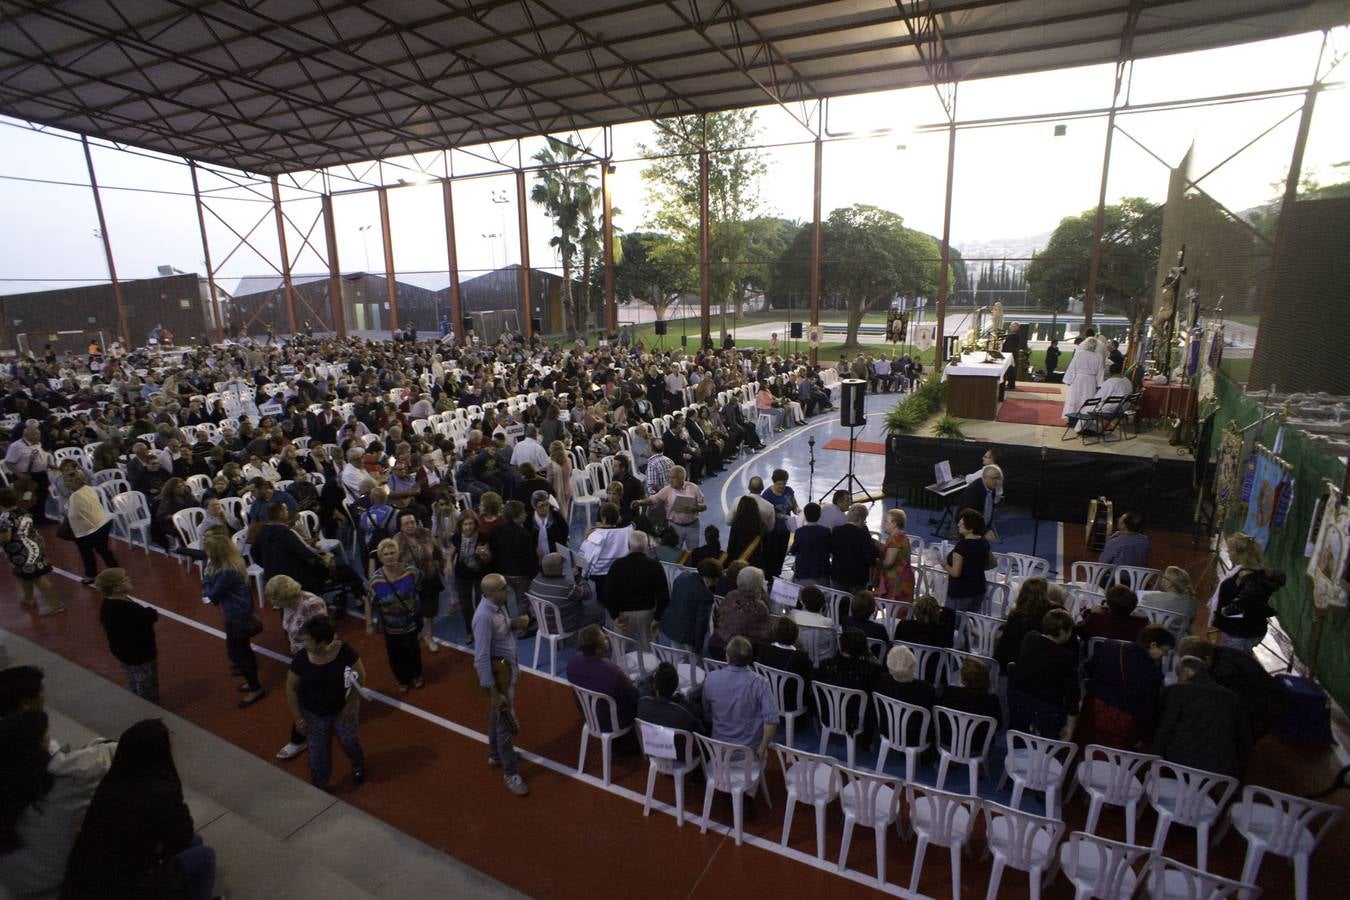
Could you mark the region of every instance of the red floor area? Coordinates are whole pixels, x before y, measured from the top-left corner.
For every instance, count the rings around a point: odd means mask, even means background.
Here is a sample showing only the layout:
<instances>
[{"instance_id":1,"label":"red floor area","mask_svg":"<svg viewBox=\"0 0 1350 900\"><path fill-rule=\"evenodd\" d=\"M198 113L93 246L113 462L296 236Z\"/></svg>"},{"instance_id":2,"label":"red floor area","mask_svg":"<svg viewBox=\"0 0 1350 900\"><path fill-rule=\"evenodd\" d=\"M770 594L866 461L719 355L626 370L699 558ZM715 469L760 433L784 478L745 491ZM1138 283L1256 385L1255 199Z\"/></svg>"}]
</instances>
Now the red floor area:
<instances>
[{"instance_id":1,"label":"red floor area","mask_svg":"<svg viewBox=\"0 0 1350 900\"><path fill-rule=\"evenodd\" d=\"M1024 399L1009 397L1000 406L996 418L998 422L1035 425L1060 426L1064 424L1062 413L1063 403L1057 400L1051 401Z\"/></svg>"},{"instance_id":2,"label":"red floor area","mask_svg":"<svg viewBox=\"0 0 1350 900\"><path fill-rule=\"evenodd\" d=\"M854 452L874 454L885 456L885 443L864 441L854 441ZM849 451L849 440L841 438L835 438L825 443L825 449Z\"/></svg>"},{"instance_id":3,"label":"red floor area","mask_svg":"<svg viewBox=\"0 0 1350 900\"><path fill-rule=\"evenodd\" d=\"M1048 385L1040 385L1022 382L1020 382L1013 390L1021 392L1058 395L1061 389Z\"/></svg>"},{"instance_id":4,"label":"red floor area","mask_svg":"<svg viewBox=\"0 0 1350 900\"><path fill-rule=\"evenodd\" d=\"M643 819L640 804L535 764L522 766L533 793L526 799L512 798L486 764L484 744L404 710L376 702L366 704L361 732L369 760L370 782L356 789L340 752L334 766L337 797L533 896L588 897L610 884L642 885L644 895L660 898L735 894L748 897L810 896L845 890L858 897L874 893L867 888L810 866L688 825L681 829L664 813ZM303 758L288 763L273 763L273 755L286 738L289 720L282 694L284 665L260 656L262 675L271 695L251 709L239 710L220 638L164 616L158 628L163 706L301 778L308 777ZM108 654L98 623L96 594L70 580L55 578L70 609L67 615L41 620L18 611L16 587L7 573L0 591L0 624L120 684L121 671ZM576 765L580 725L570 693L563 685L527 674L522 679L519 703L522 746L567 766ZM428 687L403 698L423 711L480 732L484 726L484 708L464 654L447 649L424 657ZM135 595L194 621L219 626L216 609L203 606L195 577L170 559L117 545L115 550L137 584ZM1267 740L1260 743L1249 777L1277 789L1308 793L1329 783L1336 764L1329 753L1288 747ZM340 632L364 657L375 689L397 697L380 638L366 636L356 621L347 621ZM1346 866L1347 832L1343 822L1326 840L1313 863L1314 896ZM775 767L770 777L774 808L760 807L747 821L747 832L776 843L781 833L784 789ZM950 896L950 870L945 851L929 852L919 889L932 896ZM892 836L887 845L890 883L908 883L914 845ZM1240 872L1244 842L1232 835L1210 854L1212 870L1232 876ZM645 790L646 765L635 756L616 757L614 782L639 794ZM798 851L814 854L814 818L809 808L798 808L789 845ZM1270 897L1292 896L1292 877L1286 867L1270 859L1260 881ZM983 897L989 868L973 854L964 863L962 896ZM848 864L865 873L874 872L874 844L867 830L856 832ZM1175 828L1168 840L1168 853L1186 862L1194 858L1193 835ZM281 651L283 642L276 614L268 611L258 645ZM828 813L827 857L838 855L842 818L836 805ZM49 536L54 564L75 567L74 548ZM1026 897L1026 879L1009 871L999 897ZM1099 833L1121 839L1122 819L1106 813ZM1075 801L1064 810L1070 828L1081 827L1085 809ZM730 806L720 795L712 810L716 821L730 822ZM660 781L656 793L660 802L674 799L670 780ZM1071 896L1063 879L1045 894L1050 898ZM588 772L599 774L599 746L592 745ZM686 799L696 813L701 807L702 792L693 788ZM1153 816L1143 815L1140 841L1151 835Z\"/></svg>"}]
</instances>

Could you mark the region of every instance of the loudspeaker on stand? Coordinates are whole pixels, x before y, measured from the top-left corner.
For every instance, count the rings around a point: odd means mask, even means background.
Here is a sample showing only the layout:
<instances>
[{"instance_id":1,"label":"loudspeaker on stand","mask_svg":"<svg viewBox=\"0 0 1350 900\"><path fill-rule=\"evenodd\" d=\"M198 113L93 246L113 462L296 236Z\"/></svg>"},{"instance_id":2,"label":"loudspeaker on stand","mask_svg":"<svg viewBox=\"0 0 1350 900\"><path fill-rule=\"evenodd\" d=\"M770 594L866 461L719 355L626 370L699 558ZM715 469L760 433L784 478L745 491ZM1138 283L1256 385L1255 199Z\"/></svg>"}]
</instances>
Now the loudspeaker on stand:
<instances>
[{"instance_id":1,"label":"loudspeaker on stand","mask_svg":"<svg viewBox=\"0 0 1350 900\"><path fill-rule=\"evenodd\" d=\"M858 379L843 379L841 385L840 424L847 427L863 427L865 423L865 394L866 382Z\"/></svg>"}]
</instances>

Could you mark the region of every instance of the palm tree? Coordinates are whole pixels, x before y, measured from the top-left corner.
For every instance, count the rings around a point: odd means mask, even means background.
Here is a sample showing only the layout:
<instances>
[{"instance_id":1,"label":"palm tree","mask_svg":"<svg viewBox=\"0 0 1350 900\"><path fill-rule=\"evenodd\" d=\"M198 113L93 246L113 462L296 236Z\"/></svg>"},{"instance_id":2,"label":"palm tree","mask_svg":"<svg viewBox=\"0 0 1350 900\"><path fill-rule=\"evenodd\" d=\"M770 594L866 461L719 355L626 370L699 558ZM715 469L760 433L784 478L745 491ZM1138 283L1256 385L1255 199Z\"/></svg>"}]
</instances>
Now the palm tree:
<instances>
[{"instance_id":1,"label":"palm tree","mask_svg":"<svg viewBox=\"0 0 1350 900\"><path fill-rule=\"evenodd\" d=\"M554 222L556 233L549 242L558 252L562 269L562 303L569 316L569 335L574 336L585 327L587 308L586 291L579 297L574 296L572 275L579 252L586 252L591 259L591 236L598 230L595 213L602 203L591 161L584 159L584 152L575 146L549 137L546 147L531 157L545 167L536 173L530 197L531 201L542 206Z\"/></svg>"}]
</instances>

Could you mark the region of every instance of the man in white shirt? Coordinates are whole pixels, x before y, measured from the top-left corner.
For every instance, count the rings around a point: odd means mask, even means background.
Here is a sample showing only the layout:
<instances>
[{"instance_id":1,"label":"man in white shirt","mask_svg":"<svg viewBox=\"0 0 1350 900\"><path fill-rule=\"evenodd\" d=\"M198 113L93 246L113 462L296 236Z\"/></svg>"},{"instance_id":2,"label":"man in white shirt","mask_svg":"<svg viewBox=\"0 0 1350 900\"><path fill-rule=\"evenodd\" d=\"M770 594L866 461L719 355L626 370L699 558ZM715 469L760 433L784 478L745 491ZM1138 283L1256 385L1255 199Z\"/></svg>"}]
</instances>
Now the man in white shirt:
<instances>
[{"instance_id":1,"label":"man in white shirt","mask_svg":"<svg viewBox=\"0 0 1350 900\"><path fill-rule=\"evenodd\" d=\"M511 456L511 465L518 468L523 462L528 462L534 466L537 471L543 471L550 464L550 459L546 451L538 441L538 431L534 424L525 425L524 437L516 444Z\"/></svg>"},{"instance_id":2,"label":"man in white shirt","mask_svg":"<svg viewBox=\"0 0 1350 900\"><path fill-rule=\"evenodd\" d=\"M37 419L28 419L20 438L10 443L4 459L14 473L28 476L34 481L34 502L31 509L35 526L44 523L47 498L50 490L48 470L49 460L47 453L41 444L40 424Z\"/></svg>"},{"instance_id":3,"label":"man in white shirt","mask_svg":"<svg viewBox=\"0 0 1350 900\"><path fill-rule=\"evenodd\" d=\"M829 530L846 523L846 514L851 502L851 495L849 491L839 490L832 495L831 503L822 506L819 524Z\"/></svg>"},{"instance_id":4,"label":"man in white shirt","mask_svg":"<svg viewBox=\"0 0 1350 900\"><path fill-rule=\"evenodd\" d=\"M340 479L349 499L354 502L361 496L361 489L363 484L371 477L361 466L363 455L362 449L353 446L347 453L346 463L340 474Z\"/></svg>"},{"instance_id":5,"label":"man in white shirt","mask_svg":"<svg viewBox=\"0 0 1350 900\"><path fill-rule=\"evenodd\" d=\"M755 501L766 531L772 530L775 524L775 510L773 504L762 497L764 490L763 479L759 476L753 476L747 483L747 495ZM732 502L728 516L728 524L733 518L740 499L739 497L733 504Z\"/></svg>"}]
</instances>

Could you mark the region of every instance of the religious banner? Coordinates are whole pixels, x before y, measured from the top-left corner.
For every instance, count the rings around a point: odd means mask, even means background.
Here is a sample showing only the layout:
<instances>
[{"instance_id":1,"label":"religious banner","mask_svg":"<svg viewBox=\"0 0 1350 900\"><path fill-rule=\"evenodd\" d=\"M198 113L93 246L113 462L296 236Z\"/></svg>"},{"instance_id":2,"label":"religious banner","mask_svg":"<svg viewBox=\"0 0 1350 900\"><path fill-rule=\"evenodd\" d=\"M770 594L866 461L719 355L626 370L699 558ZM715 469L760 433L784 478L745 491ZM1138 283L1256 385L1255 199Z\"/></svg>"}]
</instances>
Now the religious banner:
<instances>
[{"instance_id":1,"label":"religious banner","mask_svg":"<svg viewBox=\"0 0 1350 900\"><path fill-rule=\"evenodd\" d=\"M1216 521L1221 523L1225 521L1229 510L1233 508L1237 500L1240 484L1244 443L1243 437L1234 423L1230 421L1224 431L1217 450L1215 484Z\"/></svg>"},{"instance_id":2,"label":"religious banner","mask_svg":"<svg viewBox=\"0 0 1350 900\"><path fill-rule=\"evenodd\" d=\"M1258 444L1248 468L1252 473L1249 491L1244 491L1248 504L1247 511L1242 530L1253 538L1265 550L1273 530L1283 525L1292 501L1294 483L1290 466L1268 449Z\"/></svg>"},{"instance_id":3,"label":"religious banner","mask_svg":"<svg viewBox=\"0 0 1350 900\"><path fill-rule=\"evenodd\" d=\"M1312 580L1314 605L1319 609L1331 607L1343 608L1347 606L1347 587L1350 583L1347 570L1350 566L1350 506L1338 495L1326 503L1320 521L1314 550L1309 556L1308 573Z\"/></svg>"},{"instance_id":4,"label":"religious banner","mask_svg":"<svg viewBox=\"0 0 1350 900\"><path fill-rule=\"evenodd\" d=\"M921 351L926 351L932 348L935 344L935 325L919 325L913 329L914 343L917 348Z\"/></svg>"}]
</instances>

